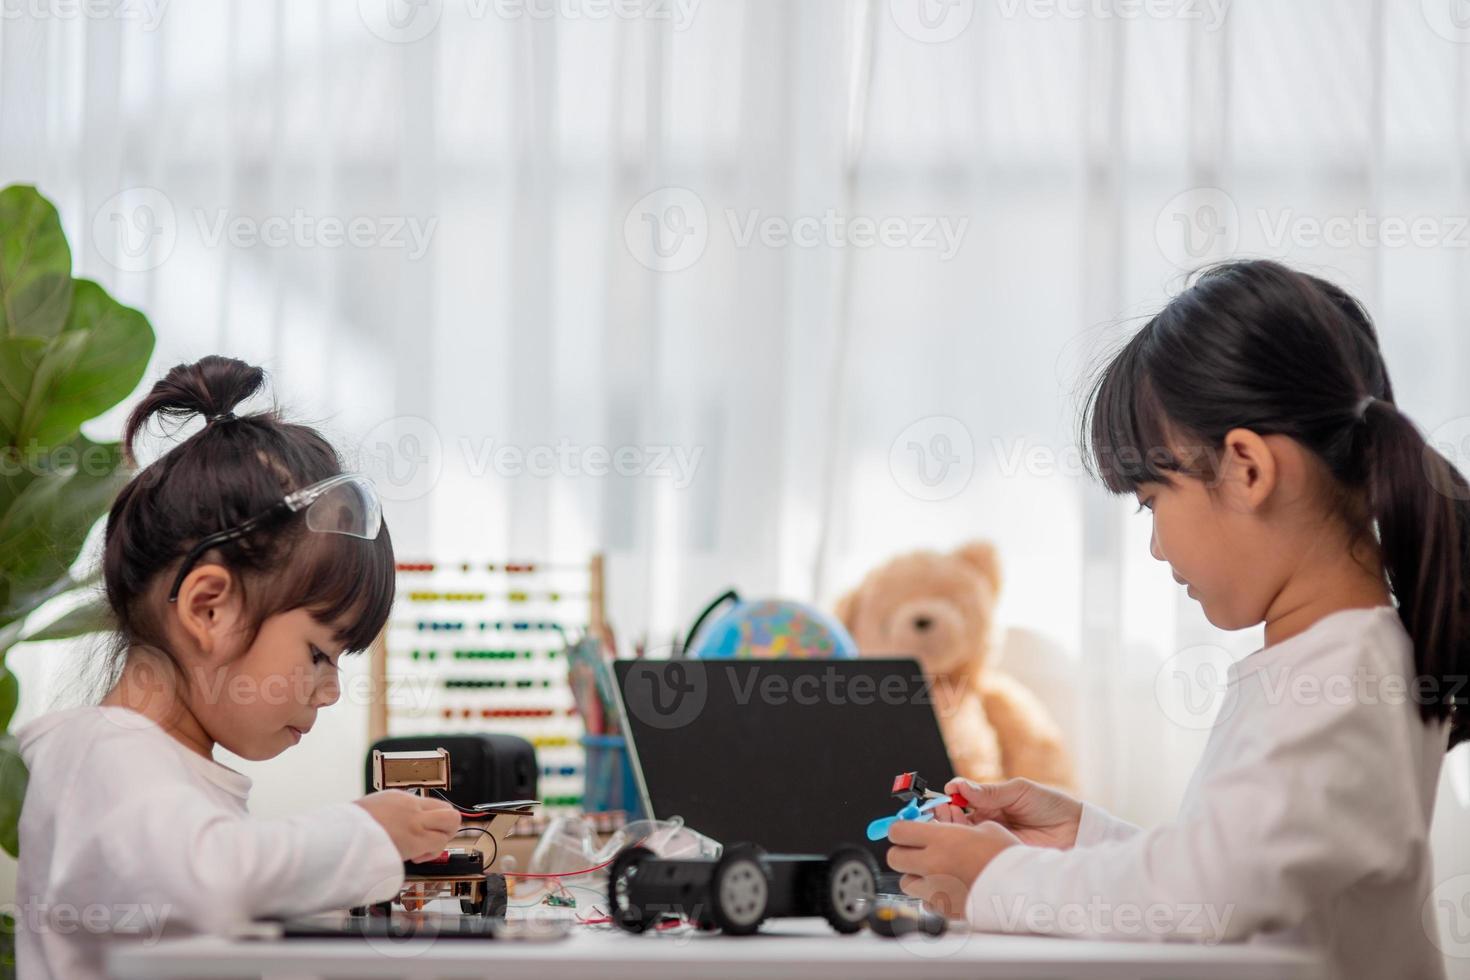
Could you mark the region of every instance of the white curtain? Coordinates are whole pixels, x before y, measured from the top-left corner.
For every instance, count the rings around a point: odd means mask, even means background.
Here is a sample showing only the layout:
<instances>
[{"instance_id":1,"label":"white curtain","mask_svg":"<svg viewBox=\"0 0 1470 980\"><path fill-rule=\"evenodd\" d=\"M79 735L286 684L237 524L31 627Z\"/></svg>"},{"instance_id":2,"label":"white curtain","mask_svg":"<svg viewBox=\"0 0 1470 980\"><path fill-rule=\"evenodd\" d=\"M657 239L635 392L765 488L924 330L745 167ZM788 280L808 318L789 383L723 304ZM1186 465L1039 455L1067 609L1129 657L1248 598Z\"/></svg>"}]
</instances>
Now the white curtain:
<instances>
[{"instance_id":1,"label":"white curtain","mask_svg":"<svg viewBox=\"0 0 1470 980\"><path fill-rule=\"evenodd\" d=\"M1212 669L1260 640L1213 631L1147 552L1147 520L1087 485L1075 458L1075 391L1087 368L1181 282L1183 266L1230 255L1276 255L1344 282L1374 311L1403 405L1425 428L1454 439L1470 409L1466 316L1470 47L1452 1L1082 0L662 0L642 5L584 0L233 0L119 1L99 18L41 1L11 4L0 24L0 181L34 181L60 206L80 270L149 313L160 337L154 370L218 350L268 365L279 398L374 467L390 496L389 519L402 556L581 558L607 552L611 617L624 636L664 646L721 587L829 603L873 564L898 551L991 537L1006 560L1005 621L1059 647L1088 792L1140 821L1168 816L1199 749ZM1463 869L1470 761L1462 749L1449 765L1438 833Z\"/></svg>"}]
</instances>

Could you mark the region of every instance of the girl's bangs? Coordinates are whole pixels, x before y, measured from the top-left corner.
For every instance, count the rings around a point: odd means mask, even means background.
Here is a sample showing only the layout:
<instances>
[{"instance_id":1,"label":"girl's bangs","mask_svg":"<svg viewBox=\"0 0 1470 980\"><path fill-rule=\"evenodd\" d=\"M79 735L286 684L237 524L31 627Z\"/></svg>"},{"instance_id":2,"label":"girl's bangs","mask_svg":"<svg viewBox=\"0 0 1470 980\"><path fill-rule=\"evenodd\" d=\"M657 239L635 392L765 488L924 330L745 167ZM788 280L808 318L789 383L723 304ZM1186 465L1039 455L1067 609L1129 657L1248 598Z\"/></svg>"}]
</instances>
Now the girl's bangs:
<instances>
[{"instance_id":1,"label":"girl's bangs","mask_svg":"<svg viewBox=\"0 0 1470 980\"><path fill-rule=\"evenodd\" d=\"M1168 483L1171 475L1184 469L1172 449L1171 427L1145 365L1144 351L1155 325L1151 321L1112 359L1095 382L1083 420L1082 435L1087 452L1083 455L1091 472L1113 494L1135 493L1141 483Z\"/></svg>"},{"instance_id":2,"label":"girl's bangs","mask_svg":"<svg viewBox=\"0 0 1470 980\"><path fill-rule=\"evenodd\" d=\"M290 569L284 571L279 585L271 585L275 608L307 608L320 623L332 625L346 652L366 651L387 623L395 595L395 557L386 522L373 541L342 534L302 531L303 538L291 552Z\"/></svg>"}]
</instances>

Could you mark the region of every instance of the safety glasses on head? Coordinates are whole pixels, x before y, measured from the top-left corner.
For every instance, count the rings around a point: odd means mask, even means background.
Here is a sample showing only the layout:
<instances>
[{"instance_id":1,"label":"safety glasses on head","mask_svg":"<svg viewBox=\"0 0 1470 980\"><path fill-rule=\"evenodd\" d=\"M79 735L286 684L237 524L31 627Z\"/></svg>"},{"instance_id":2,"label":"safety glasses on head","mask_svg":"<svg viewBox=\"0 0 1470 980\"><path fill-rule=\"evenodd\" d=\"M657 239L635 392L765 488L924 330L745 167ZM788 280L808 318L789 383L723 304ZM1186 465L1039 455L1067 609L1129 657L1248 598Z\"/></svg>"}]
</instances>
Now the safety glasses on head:
<instances>
[{"instance_id":1,"label":"safety glasses on head","mask_svg":"<svg viewBox=\"0 0 1470 980\"><path fill-rule=\"evenodd\" d=\"M187 553L177 573L168 597L169 602L175 602L187 574L196 562L211 549L240 538L263 526L303 512L307 528L313 532L341 534L367 540L375 540L381 529L381 506L373 484L367 477L359 474L340 474L290 493L269 509L235 526L202 538Z\"/></svg>"},{"instance_id":2,"label":"safety glasses on head","mask_svg":"<svg viewBox=\"0 0 1470 980\"><path fill-rule=\"evenodd\" d=\"M367 477L357 474L343 474L317 483L287 495L283 503L293 512L305 512L306 525L312 531L343 534L368 540L376 539L381 527L381 506L373 484Z\"/></svg>"}]
</instances>

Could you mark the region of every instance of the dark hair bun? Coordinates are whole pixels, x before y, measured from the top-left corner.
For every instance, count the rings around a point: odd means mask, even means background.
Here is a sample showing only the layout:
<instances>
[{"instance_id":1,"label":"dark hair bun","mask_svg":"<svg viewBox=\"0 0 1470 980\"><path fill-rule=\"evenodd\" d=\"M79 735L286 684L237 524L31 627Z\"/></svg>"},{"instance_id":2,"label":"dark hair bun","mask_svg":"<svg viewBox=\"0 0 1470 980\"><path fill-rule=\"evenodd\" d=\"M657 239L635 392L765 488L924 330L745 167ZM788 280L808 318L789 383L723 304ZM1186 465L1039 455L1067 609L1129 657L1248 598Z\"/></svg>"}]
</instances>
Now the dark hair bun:
<instances>
[{"instance_id":1,"label":"dark hair bun","mask_svg":"<svg viewBox=\"0 0 1470 980\"><path fill-rule=\"evenodd\" d=\"M128 418L124 434L124 446L129 459L134 458L134 445L139 432L154 415L180 423L198 414L208 418L230 412L240 403L258 392L265 383L265 371L235 358L209 355L192 364L180 364L172 368L135 407Z\"/></svg>"}]
</instances>

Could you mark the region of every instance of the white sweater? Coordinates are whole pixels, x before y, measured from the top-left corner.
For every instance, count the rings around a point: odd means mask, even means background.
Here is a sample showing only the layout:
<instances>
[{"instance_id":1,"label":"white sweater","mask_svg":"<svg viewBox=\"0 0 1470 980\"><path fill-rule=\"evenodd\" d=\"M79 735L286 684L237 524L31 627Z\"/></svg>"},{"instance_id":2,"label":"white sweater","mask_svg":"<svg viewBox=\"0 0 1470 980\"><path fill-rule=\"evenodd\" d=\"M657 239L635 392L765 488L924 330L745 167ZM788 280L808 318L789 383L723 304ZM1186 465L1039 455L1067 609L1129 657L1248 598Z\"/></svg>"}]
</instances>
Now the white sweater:
<instances>
[{"instance_id":1,"label":"white sweater","mask_svg":"<svg viewBox=\"0 0 1470 980\"><path fill-rule=\"evenodd\" d=\"M189 750L141 715L122 707L87 707L60 711L37 719L17 732L30 780L21 815L17 905L17 968L21 978L87 978L104 976L104 956L110 944L199 931L223 932L252 918L307 913L384 900L396 894L403 879L403 863L385 830L362 808L348 802L285 819L252 818L247 814L248 777Z\"/></svg>"},{"instance_id":2,"label":"white sweater","mask_svg":"<svg viewBox=\"0 0 1470 980\"><path fill-rule=\"evenodd\" d=\"M1448 726L1422 723L1409 681L1414 675L1411 642L1393 609L1382 607L1329 615L1305 632L1232 665L1218 716L1175 820L1145 832L1087 805L1075 848L1068 851L1019 846L1002 852L978 878L968 898L968 918L979 929L1133 940L1166 939L1205 942L1245 940L1291 943L1318 951L1332 977L1437 978L1444 976L1443 958L1420 914L1433 886L1428 834Z\"/></svg>"}]
</instances>

